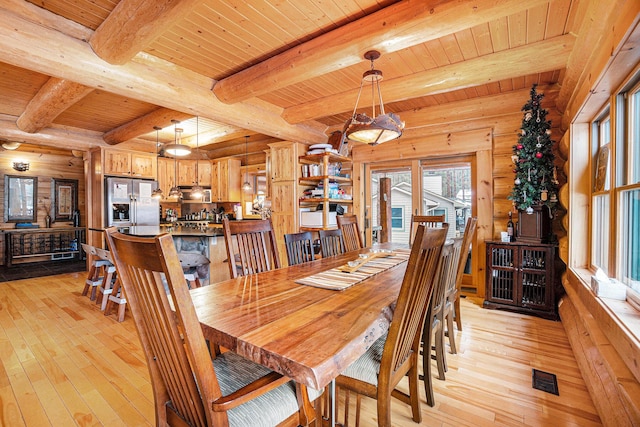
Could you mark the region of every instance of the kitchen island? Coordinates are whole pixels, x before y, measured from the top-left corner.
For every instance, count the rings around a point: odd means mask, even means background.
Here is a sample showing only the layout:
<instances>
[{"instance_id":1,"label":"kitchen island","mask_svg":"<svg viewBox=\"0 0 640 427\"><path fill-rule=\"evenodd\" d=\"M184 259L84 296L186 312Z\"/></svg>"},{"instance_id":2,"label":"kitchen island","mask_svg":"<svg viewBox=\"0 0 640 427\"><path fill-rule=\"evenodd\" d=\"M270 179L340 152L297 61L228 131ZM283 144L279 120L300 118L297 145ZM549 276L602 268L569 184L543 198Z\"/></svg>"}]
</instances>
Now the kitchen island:
<instances>
[{"instance_id":1,"label":"kitchen island","mask_svg":"<svg viewBox=\"0 0 640 427\"><path fill-rule=\"evenodd\" d=\"M178 253L186 273L195 273L203 285L220 282L229 279L229 270L226 264L226 253L222 228L215 224L210 224L205 227L174 226L168 223L155 226L133 226L120 229L124 233L144 237L152 237L164 233L172 234Z\"/></svg>"}]
</instances>

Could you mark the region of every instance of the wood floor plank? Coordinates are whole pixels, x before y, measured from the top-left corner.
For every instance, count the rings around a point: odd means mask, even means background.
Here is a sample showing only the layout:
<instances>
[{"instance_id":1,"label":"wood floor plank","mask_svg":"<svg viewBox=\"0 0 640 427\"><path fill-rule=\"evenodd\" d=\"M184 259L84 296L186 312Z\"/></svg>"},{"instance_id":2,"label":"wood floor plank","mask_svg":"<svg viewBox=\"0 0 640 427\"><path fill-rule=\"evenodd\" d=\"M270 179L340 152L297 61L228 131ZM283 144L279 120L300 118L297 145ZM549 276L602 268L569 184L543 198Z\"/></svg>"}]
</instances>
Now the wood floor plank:
<instances>
[{"instance_id":1,"label":"wood floor plank","mask_svg":"<svg viewBox=\"0 0 640 427\"><path fill-rule=\"evenodd\" d=\"M132 319L128 315L123 323L116 322L113 317L105 317L93 301L80 295L86 274L71 273L57 276L2 283L0 287L0 418L1 425L20 426L72 425L85 426L155 426L153 396L145 360ZM601 423L583 380L561 323L513 313L483 309L481 300L467 298L462 300L463 332L455 332L458 354L447 353L448 370L445 381L433 380L436 404L433 408L426 406L424 391L420 386L423 420L421 426L447 427L454 426L597 426ZM557 374L560 397L531 388L531 368ZM409 406L393 401L392 424L398 427L414 427ZM363 398L362 427L377 426L375 400ZM356 406L349 409L353 418Z\"/></svg>"}]
</instances>

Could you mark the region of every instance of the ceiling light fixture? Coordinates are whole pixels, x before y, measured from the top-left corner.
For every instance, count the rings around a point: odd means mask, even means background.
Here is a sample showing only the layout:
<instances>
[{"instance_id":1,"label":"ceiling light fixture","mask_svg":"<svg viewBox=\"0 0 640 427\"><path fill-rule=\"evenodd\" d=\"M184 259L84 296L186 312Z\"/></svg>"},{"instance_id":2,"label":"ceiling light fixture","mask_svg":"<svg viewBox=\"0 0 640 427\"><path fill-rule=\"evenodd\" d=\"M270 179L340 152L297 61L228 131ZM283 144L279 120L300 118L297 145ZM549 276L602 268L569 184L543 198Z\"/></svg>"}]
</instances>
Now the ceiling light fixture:
<instances>
[{"instance_id":1,"label":"ceiling light fixture","mask_svg":"<svg viewBox=\"0 0 640 427\"><path fill-rule=\"evenodd\" d=\"M177 158L174 154L174 186L170 188L168 196L171 198L180 199L182 198L182 192L177 185L178 178L177 165ZM174 123L174 127L175 141L178 141L178 134L181 134L183 130L177 127L178 121L176 120L172 120L172 123ZM176 143L172 145L177 145ZM166 147L165 150L166 153Z\"/></svg>"},{"instance_id":2,"label":"ceiling light fixture","mask_svg":"<svg viewBox=\"0 0 640 427\"><path fill-rule=\"evenodd\" d=\"M196 178L195 184L192 188L190 197L193 199L202 199L203 195L203 188L199 184L198 173L199 151L199 116L196 116L196 153L195 176L195 180Z\"/></svg>"},{"instance_id":3,"label":"ceiling light fixture","mask_svg":"<svg viewBox=\"0 0 640 427\"><path fill-rule=\"evenodd\" d=\"M165 153L175 157L176 156L185 156L191 154L191 149L189 146L182 144L181 136L183 131L184 130L176 127L175 130L175 140L173 144L169 144L165 146ZM180 122L177 120L171 120L175 127Z\"/></svg>"},{"instance_id":4,"label":"ceiling light fixture","mask_svg":"<svg viewBox=\"0 0 640 427\"><path fill-rule=\"evenodd\" d=\"M21 143L20 142L12 141L7 141L2 143L2 147L7 150L15 150L20 147Z\"/></svg>"},{"instance_id":5,"label":"ceiling light fixture","mask_svg":"<svg viewBox=\"0 0 640 427\"><path fill-rule=\"evenodd\" d=\"M352 116L345 124L344 131L346 138L353 141L366 143L370 145L375 145L395 139L401 136L405 125L395 113L385 113L380 87L380 82L383 78L382 71L374 69L374 61L380 57L379 51L369 51L365 53L364 58L371 61L371 69L363 73L361 84ZM356 112L360 98L365 82L371 82L372 110L371 118L363 113ZM380 114L376 117L376 106L375 95L376 89L378 97Z\"/></svg>"},{"instance_id":6,"label":"ceiling light fixture","mask_svg":"<svg viewBox=\"0 0 640 427\"><path fill-rule=\"evenodd\" d=\"M245 180L243 184L242 185L242 190L246 192L251 191L252 187L249 181L248 180L248 143L249 135L245 136Z\"/></svg>"},{"instance_id":7,"label":"ceiling light fixture","mask_svg":"<svg viewBox=\"0 0 640 427\"><path fill-rule=\"evenodd\" d=\"M153 126L156 131L156 179L158 186L152 193L152 198L160 200L163 196L163 194L162 190L159 186L159 181L158 177L159 171L159 130L161 130L161 128L157 126Z\"/></svg>"}]
</instances>

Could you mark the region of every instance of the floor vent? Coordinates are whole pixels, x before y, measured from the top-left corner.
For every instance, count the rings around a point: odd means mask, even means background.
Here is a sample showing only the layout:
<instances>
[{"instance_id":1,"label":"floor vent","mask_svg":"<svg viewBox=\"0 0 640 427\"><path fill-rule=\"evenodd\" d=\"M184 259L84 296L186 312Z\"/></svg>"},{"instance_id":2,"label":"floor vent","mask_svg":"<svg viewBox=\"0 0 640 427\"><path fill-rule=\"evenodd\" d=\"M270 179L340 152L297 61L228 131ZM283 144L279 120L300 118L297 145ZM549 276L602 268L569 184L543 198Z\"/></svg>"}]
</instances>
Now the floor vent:
<instances>
[{"instance_id":1,"label":"floor vent","mask_svg":"<svg viewBox=\"0 0 640 427\"><path fill-rule=\"evenodd\" d=\"M559 394L556 375L535 369L532 369L532 386L533 388L557 395Z\"/></svg>"}]
</instances>

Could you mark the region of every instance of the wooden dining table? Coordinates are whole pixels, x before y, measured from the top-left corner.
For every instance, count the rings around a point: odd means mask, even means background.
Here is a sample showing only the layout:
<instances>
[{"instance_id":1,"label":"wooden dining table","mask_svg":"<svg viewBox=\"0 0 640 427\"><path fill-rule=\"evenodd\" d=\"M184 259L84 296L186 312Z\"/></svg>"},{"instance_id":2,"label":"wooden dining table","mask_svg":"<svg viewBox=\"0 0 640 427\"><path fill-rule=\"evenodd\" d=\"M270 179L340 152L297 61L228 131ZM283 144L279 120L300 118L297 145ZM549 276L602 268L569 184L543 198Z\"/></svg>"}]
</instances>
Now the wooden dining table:
<instances>
[{"instance_id":1,"label":"wooden dining table","mask_svg":"<svg viewBox=\"0 0 640 427\"><path fill-rule=\"evenodd\" d=\"M344 265L349 261L358 260L360 254L368 253L370 249L363 249L298 265L229 280L191 290L192 299L206 338L242 356L315 389L321 389L330 383L387 331L407 265L405 261L343 290L333 290L296 283L300 279ZM408 256L408 248L381 244L378 248L394 249Z\"/></svg>"}]
</instances>

